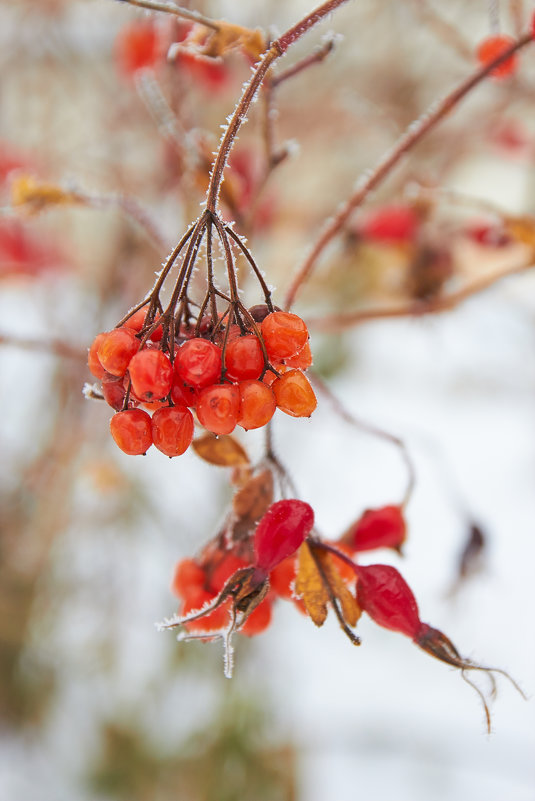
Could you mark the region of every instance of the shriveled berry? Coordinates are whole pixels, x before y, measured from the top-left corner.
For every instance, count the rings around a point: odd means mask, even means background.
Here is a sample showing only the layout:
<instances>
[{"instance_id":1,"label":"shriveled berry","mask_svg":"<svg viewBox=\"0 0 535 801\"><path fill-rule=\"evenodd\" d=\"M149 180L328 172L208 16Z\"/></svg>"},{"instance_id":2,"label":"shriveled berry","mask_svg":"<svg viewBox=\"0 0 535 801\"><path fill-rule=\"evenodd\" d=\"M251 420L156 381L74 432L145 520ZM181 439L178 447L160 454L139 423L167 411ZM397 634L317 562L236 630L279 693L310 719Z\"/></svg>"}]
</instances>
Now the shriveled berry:
<instances>
[{"instance_id":1,"label":"shriveled berry","mask_svg":"<svg viewBox=\"0 0 535 801\"><path fill-rule=\"evenodd\" d=\"M144 411L140 409L129 409L117 412L110 420L110 429L113 439L121 450L130 455L137 455L144 454L152 444L151 419L149 415Z\"/></svg>"},{"instance_id":2,"label":"shriveled berry","mask_svg":"<svg viewBox=\"0 0 535 801\"><path fill-rule=\"evenodd\" d=\"M183 598L187 597L199 589L203 589L206 581L206 575L203 568L193 559L186 558L176 564L171 585L171 591L177 596Z\"/></svg>"},{"instance_id":3,"label":"shriveled berry","mask_svg":"<svg viewBox=\"0 0 535 801\"><path fill-rule=\"evenodd\" d=\"M238 385L240 396L240 409L237 423L247 430L259 428L267 424L275 412L276 408L276 402L274 394L270 387L261 381L255 380L241 381Z\"/></svg>"},{"instance_id":4,"label":"shriveled berry","mask_svg":"<svg viewBox=\"0 0 535 801\"><path fill-rule=\"evenodd\" d=\"M509 36L501 34L487 37L478 46L476 52L477 59L482 66L487 65L506 51L514 44L515 40ZM490 74L494 77L499 79L507 77L515 73L517 66L517 56L513 54L493 69Z\"/></svg>"},{"instance_id":5,"label":"shriveled berry","mask_svg":"<svg viewBox=\"0 0 535 801\"><path fill-rule=\"evenodd\" d=\"M207 387L199 393L196 410L199 421L205 428L215 434L230 434L236 426L240 407L240 395L238 387L232 384L220 384Z\"/></svg>"},{"instance_id":6,"label":"shriveled berry","mask_svg":"<svg viewBox=\"0 0 535 801\"><path fill-rule=\"evenodd\" d=\"M249 313L257 323L261 323L271 312L267 304L256 304L248 309ZM278 307L273 305L273 311L283 311Z\"/></svg>"},{"instance_id":7,"label":"shriveled berry","mask_svg":"<svg viewBox=\"0 0 535 801\"><path fill-rule=\"evenodd\" d=\"M272 617L272 605L269 599L265 598L251 613L239 630L241 634L248 636L254 636L263 632L269 627Z\"/></svg>"},{"instance_id":8,"label":"shriveled berry","mask_svg":"<svg viewBox=\"0 0 535 801\"><path fill-rule=\"evenodd\" d=\"M148 401L165 397L170 391L174 374L173 367L168 356L160 350L152 349L142 349L131 359L128 369L134 393L141 400Z\"/></svg>"},{"instance_id":9,"label":"shriveled berry","mask_svg":"<svg viewBox=\"0 0 535 801\"><path fill-rule=\"evenodd\" d=\"M388 565L377 564L365 566L356 566L355 570L357 574L357 600L360 606L377 624L389 629L402 633L413 639L418 636L421 626L417 603L412 591L397 569Z\"/></svg>"},{"instance_id":10,"label":"shriveled berry","mask_svg":"<svg viewBox=\"0 0 535 801\"><path fill-rule=\"evenodd\" d=\"M350 528L344 540L354 551L364 551L379 548L390 548L399 549L406 537L406 525L401 507L396 504L375 509L366 510L356 524Z\"/></svg>"},{"instance_id":11,"label":"shriveled berry","mask_svg":"<svg viewBox=\"0 0 535 801\"><path fill-rule=\"evenodd\" d=\"M123 377L117 377L106 374L102 381L101 387L104 398L111 407L117 411L119 411L123 408L126 392ZM129 408L138 404L131 396L129 399Z\"/></svg>"},{"instance_id":12,"label":"shriveled berry","mask_svg":"<svg viewBox=\"0 0 535 801\"><path fill-rule=\"evenodd\" d=\"M178 377L188 384L198 389L211 385L219 379L222 367L221 360L222 356L221 349L210 341L200 338L193 338L183 343L177 352L174 363L175 370Z\"/></svg>"},{"instance_id":13,"label":"shriveled berry","mask_svg":"<svg viewBox=\"0 0 535 801\"><path fill-rule=\"evenodd\" d=\"M308 503L295 499L286 499L273 503L258 524L254 538L254 558L256 567L268 574L277 565L296 551L311 531L314 524L314 513L312 508Z\"/></svg>"},{"instance_id":14,"label":"shriveled berry","mask_svg":"<svg viewBox=\"0 0 535 801\"><path fill-rule=\"evenodd\" d=\"M290 370L282 375L273 382L272 389L275 396L278 408L285 413L295 417L309 417L317 406L317 402L315 394L310 383L304 374L298 370Z\"/></svg>"},{"instance_id":15,"label":"shriveled berry","mask_svg":"<svg viewBox=\"0 0 535 801\"><path fill-rule=\"evenodd\" d=\"M164 406L155 411L152 418L152 432L153 442L156 448L169 457L179 456L185 452L192 442L194 431L194 422L192 414L186 406Z\"/></svg>"},{"instance_id":16,"label":"shriveled berry","mask_svg":"<svg viewBox=\"0 0 535 801\"><path fill-rule=\"evenodd\" d=\"M303 320L293 313L278 311L268 315L261 323L261 332L269 358L276 361L292 356L300 351L308 341L308 330Z\"/></svg>"},{"instance_id":17,"label":"shriveled berry","mask_svg":"<svg viewBox=\"0 0 535 801\"><path fill-rule=\"evenodd\" d=\"M253 334L237 337L226 345L225 358L226 376L234 381L238 381L259 378L264 368L264 357L261 345L258 338Z\"/></svg>"},{"instance_id":18,"label":"shriveled berry","mask_svg":"<svg viewBox=\"0 0 535 801\"><path fill-rule=\"evenodd\" d=\"M95 338L89 349L88 356L88 366L90 371L96 378L101 379L105 377L107 371L105 369L102 365L98 357L98 350L104 339L108 334L104 332L98 334Z\"/></svg>"},{"instance_id":19,"label":"shriveled berry","mask_svg":"<svg viewBox=\"0 0 535 801\"><path fill-rule=\"evenodd\" d=\"M98 347L97 353L99 361L107 372L116 376L123 376L128 368L130 361L139 349L139 342L132 330L124 328L117 328L105 334Z\"/></svg>"}]
</instances>

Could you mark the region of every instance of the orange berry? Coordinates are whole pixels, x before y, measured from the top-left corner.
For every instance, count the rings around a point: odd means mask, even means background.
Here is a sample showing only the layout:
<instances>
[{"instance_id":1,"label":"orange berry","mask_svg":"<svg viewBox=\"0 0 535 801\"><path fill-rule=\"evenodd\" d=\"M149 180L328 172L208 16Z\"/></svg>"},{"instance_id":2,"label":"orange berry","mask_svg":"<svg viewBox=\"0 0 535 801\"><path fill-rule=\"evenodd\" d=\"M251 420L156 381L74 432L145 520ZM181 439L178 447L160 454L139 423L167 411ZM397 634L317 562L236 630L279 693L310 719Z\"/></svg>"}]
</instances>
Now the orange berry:
<instances>
[{"instance_id":1,"label":"orange berry","mask_svg":"<svg viewBox=\"0 0 535 801\"><path fill-rule=\"evenodd\" d=\"M313 364L313 360L309 342L308 341L299 352L293 356L284 359L284 364L289 367L305 370Z\"/></svg>"},{"instance_id":2,"label":"orange berry","mask_svg":"<svg viewBox=\"0 0 535 801\"><path fill-rule=\"evenodd\" d=\"M198 389L209 386L219 379L222 367L221 360L221 348L209 341L201 338L193 338L185 342L176 353L174 365L177 376L186 383Z\"/></svg>"},{"instance_id":3,"label":"orange berry","mask_svg":"<svg viewBox=\"0 0 535 801\"><path fill-rule=\"evenodd\" d=\"M145 411L138 409L129 409L117 412L110 420L110 429L113 439L121 450L130 455L140 455L145 453L152 444L151 422L151 418Z\"/></svg>"},{"instance_id":4,"label":"orange berry","mask_svg":"<svg viewBox=\"0 0 535 801\"><path fill-rule=\"evenodd\" d=\"M173 367L168 356L160 350L145 349L135 354L130 361L128 369L134 393L140 400L151 401L165 396L170 392L174 374Z\"/></svg>"},{"instance_id":5,"label":"orange berry","mask_svg":"<svg viewBox=\"0 0 535 801\"><path fill-rule=\"evenodd\" d=\"M138 333L145 327L145 323L147 312L145 308L139 310L126 320L122 327L129 328ZM161 340L163 335L163 330L160 324L151 334L150 339L155 342Z\"/></svg>"},{"instance_id":6,"label":"orange berry","mask_svg":"<svg viewBox=\"0 0 535 801\"><path fill-rule=\"evenodd\" d=\"M89 349L88 356L88 366L90 371L96 378L101 379L105 377L107 371L105 369L102 365L98 357L98 350L107 334L104 332L98 334L95 338Z\"/></svg>"},{"instance_id":7,"label":"orange berry","mask_svg":"<svg viewBox=\"0 0 535 801\"><path fill-rule=\"evenodd\" d=\"M192 414L186 406L165 406L155 411L152 418L152 435L154 444L158 450L170 457L182 455L188 448L192 442L194 431L194 422Z\"/></svg>"},{"instance_id":8,"label":"orange berry","mask_svg":"<svg viewBox=\"0 0 535 801\"><path fill-rule=\"evenodd\" d=\"M216 434L228 434L232 432L236 425L240 408L240 393L238 387L233 384L221 384L207 387L200 391L196 410L199 421L206 429Z\"/></svg>"},{"instance_id":9,"label":"orange berry","mask_svg":"<svg viewBox=\"0 0 535 801\"><path fill-rule=\"evenodd\" d=\"M505 35L495 35L485 38L479 45L476 52L477 58L481 65L487 65L495 59L502 53L510 48L515 41L512 37ZM502 78L510 76L516 71L517 65L517 59L516 55L512 55L492 70L490 74L496 78Z\"/></svg>"},{"instance_id":10,"label":"orange berry","mask_svg":"<svg viewBox=\"0 0 535 801\"><path fill-rule=\"evenodd\" d=\"M277 311L268 315L261 323L261 332L269 358L276 361L292 356L300 351L305 345L308 339L308 330L303 320L293 313Z\"/></svg>"},{"instance_id":11,"label":"orange berry","mask_svg":"<svg viewBox=\"0 0 535 801\"><path fill-rule=\"evenodd\" d=\"M99 361L107 372L117 376L123 376L127 369L132 358L139 350L139 342L132 330L125 328L117 328L105 334L98 347L97 353Z\"/></svg>"},{"instance_id":12,"label":"orange berry","mask_svg":"<svg viewBox=\"0 0 535 801\"><path fill-rule=\"evenodd\" d=\"M275 412L277 404L272 389L261 381L255 380L241 381L238 385L240 396L240 409L237 423L246 430L255 429L263 426L269 422Z\"/></svg>"},{"instance_id":13,"label":"orange berry","mask_svg":"<svg viewBox=\"0 0 535 801\"><path fill-rule=\"evenodd\" d=\"M295 417L309 417L316 408L317 402L313 389L305 375L300 370L290 370L282 375L273 382L272 389L275 396L278 408L285 413Z\"/></svg>"}]
</instances>

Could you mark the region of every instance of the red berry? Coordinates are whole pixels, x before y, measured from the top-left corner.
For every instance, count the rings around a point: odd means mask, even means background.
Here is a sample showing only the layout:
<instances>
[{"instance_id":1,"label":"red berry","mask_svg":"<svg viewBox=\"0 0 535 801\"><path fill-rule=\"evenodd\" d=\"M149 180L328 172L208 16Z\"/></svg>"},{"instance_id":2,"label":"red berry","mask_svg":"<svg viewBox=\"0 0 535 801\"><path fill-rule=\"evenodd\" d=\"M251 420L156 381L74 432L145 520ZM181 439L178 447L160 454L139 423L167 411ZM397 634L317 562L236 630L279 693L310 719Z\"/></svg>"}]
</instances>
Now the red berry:
<instances>
[{"instance_id":1,"label":"red berry","mask_svg":"<svg viewBox=\"0 0 535 801\"><path fill-rule=\"evenodd\" d=\"M236 426L240 407L240 395L238 387L232 384L221 384L204 388L199 394L196 410L199 421L206 429L216 434L230 434Z\"/></svg>"},{"instance_id":2,"label":"red berry","mask_svg":"<svg viewBox=\"0 0 535 801\"><path fill-rule=\"evenodd\" d=\"M369 240L394 244L413 241L417 235L420 225L420 218L412 207L401 205L390 205L378 208L369 212L359 225L358 232L361 236Z\"/></svg>"},{"instance_id":3,"label":"red berry","mask_svg":"<svg viewBox=\"0 0 535 801\"><path fill-rule=\"evenodd\" d=\"M178 67L188 73L190 78L194 81L202 88L211 93L221 91L228 83L230 79L230 75L227 67L222 60L204 57L184 48L177 51L176 62Z\"/></svg>"},{"instance_id":4,"label":"red berry","mask_svg":"<svg viewBox=\"0 0 535 801\"><path fill-rule=\"evenodd\" d=\"M296 315L288 312L277 311L268 315L261 323L261 332L269 358L276 361L295 355L304 347L308 339L308 330L303 320Z\"/></svg>"},{"instance_id":5,"label":"red berry","mask_svg":"<svg viewBox=\"0 0 535 801\"><path fill-rule=\"evenodd\" d=\"M110 419L110 429L112 436L119 448L129 455L137 455L144 454L152 444L151 422L151 418L145 411L138 409L128 409L117 413Z\"/></svg>"},{"instance_id":6,"label":"red berry","mask_svg":"<svg viewBox=\"0 0 535 801\"><path fill-rule=\"evenodd\" d=\"M347 543L356 551L364 551L382 547L398 549L404 541L406 536L406 525L403 515L403 511L400 506L392 505L376 509L366 510L350 532L346 539Z\"/></svg>"},{"instance_id":7,"label":"red berry","mask_svg":"<svg viewBox=\"0 0 535 801\"><path fill-rule=\"evenodd\" d=\"M141 400L148 401L165 397L170 391L173 380L173 367L168 356L160 350L144 349L136 354L131 360L128 369L134 393Z\"/></svg>"},{"instance_id":8,"label":"red berry","mask_svg":"<svg viewBox=\"0 0 535 801\"><path fill-rule=\"evenodd\" d=\"M128 368L130 361L139 349L139 342L132 330L124 328L117 328L105 334L97 350L98 359L106 371L111 374L117 376L123 376Z\"/></svg>"},{"instance_id":9,"label":"red berry","mask_svg":"<svg viewBox=\"0 0 535 801\"><path fill-rule=\"evenodd\" d=\"M232 553L227 553L215 567L211 573L209 583L210 587L214 592L219 593L229 578L238 570L249 565L245 560Z\"/></svg>"},{"instance_id":10,"label":"red berry","mask_svg":"<svg viewBox=\"0 0 535 801\"><path fill-rule=\"evenodd\" d=\"M303 348L295 355L284 359L284 364L289 367L305 370L312 365L313 360L309 342L307 342Z\"/></svg>"},{"instance_id":11,"label":"red berry","mask_svg":"<svg viewBox=\"0 0 535 801\"><path fill-rule=\"evenodd\" d=\"M476 53L477 59L483 67L491 62L513 45L515 41L512 37L505 35L494 35L488 37L481 42L478 47ZM517 65L517 56L514 54L508 58L492 70L490 74L496 78L502 78L510 76L516 71Z\"/></svg>"},{"instance_id":12,"label":"red berry","mask_svg":"<svg viewBox=\"0 0 535 801\"><path fill-rule=\"evenodd\" d=\"M181 379L175 373L171 390L171 399L175 405L183 405L191 407L196 407L198 396L198 391L194 388L188 385Z\"/></svg>"},{"instance_id":13,"label":"red berry","mask_svg":"<svg viewBox=\"0 0 535 801\"><path fill-rule=\"evenodd\" d=\"M176 564L171 585L171 589L174 594L179 597L185 598L197 590L204 588L206 577L204 570L195 560L186 558Z\"/></svg>"},{"instance_id":14,"label":"red berry","mask_svg":"<svg viewBox=\"0 0 535 801\"><path fill-rule=\"evenodd\" d=\"M269 422L276 410L276 402L275 397L271 388L261 381L253 380L239 382L238 386L240 395L240 409L237 423L246 430L255 429L263 426Z\"/></svg>"},{"instance_id":15,"label":"red berry","mask_svg":"<svg viewBox=\"0 0 535 801\"><path fill-rule=\"evenodd\" d=\"M102 380L102 393L107 403L116 411L120 411L123 407L126 393L126 389L124 383L124 378L112 376L107 373ZM137 405L137 401L130 396L128 405L130 408Z\"/></svg>"},{"instance_id":16,"label":"red berry","mask_svg":"<svg viewBox=\"0 0 535 801\"><path fill-rule=\"evenodd\" d=\"M366 566L356 566L357 580L357 600L361 608L368 613L377 624L415 639L418 635L421 627L417 603L411 589L397 570L392 566L378 564Z\"/></svg>"},{"instance_id":17,"label":"red berry","mask_svg":"<svg viewBox=\"0 0 535 801\"><path fill-rule=\"evenodd\" d=\"M153 22L147 19L138 19L124 26L117 36L115 51L117 62L120 69L126 76L131 77L140 69L154 68L160 56L160 49L157 30Z\"/></svg>"},{"instance_id":18,"label":"red berry","mask_svg":"<svg viewBox=\"0 0 535 801\"><path fill-rule=\"evenodd\" d=\"M316 397L311 385L306 376L300 370L290 370L282 375L273 382L272 389L275 396L278 408L285 413L295 417L309 417L315 409L317 405Z\"/></svg>"},{"instance_id":19,"label":"red berry","mask_svg":"<svg viewBox=\"0 0 535 801\"><path fill-rule=\"evenodd\" d=\"M229 625L229 601L217 607L214 611L204 615L196 620L184 625L189 631L200 632L207 632L225 628ZM206 604L214 599L214 594L201 588L196 589L192 588L185 600L181 612L184 616L196 610L200 609Z\"/></svg>"},{"instance_id":20,"label":"red berry","mask_svg":"<svg viewBox=\"0 0 535 801\"><path fill-rule=\"evenodd\" d=\"M293 599L293 587L297 574L297 567L295 555L292 555L276 565L269 575L270 588L281 598L289 600Z\"/></svg>"},{"instance_id":21,"label":"red berry","mask_svg":"<svg viewBox=\"0 0 535 801\"><path fill-rule=\"evenodd\" d=\"M314 523L314 513L312 508L308 503L295 499L286 499L273 503L258 524L254 538L254 553L255 567L268 573L278 564L296 551L311 531Z\"/></svg>"},{"instance_id":22,"label":"red berry","mask_svg":"<svg viewBox=\"0 0 535 801\"><path fill-rule=\"evenodd\" d=\"M147 310L143 308L134 313L131 317L129 317L123 325L123 327L131 329L137 333L140 333L145 326L145 322L147 314ZM150 338L153 342L157 342L161 340L163 335L163 327L160 325L151 333Z\"/></svg>"},{"instance_id":23,"label":"red berry","mask_svg":"<svg viewBox=\"0 0 535 801\"><path fill-rule=\"evenodd\" d=\"M210 341L200 338L195 338L187 341L178 349L174 364L177 376L186 383L198 389L206 387L216 382L220 377L222 367L221 360L221 349Z\"/></svg>"},{"instance_id":24,"label":"red berry","mask_svg":"<svg viewBox=\"0 0 535 801\"><path fill-rule=\"evenodd\" d=\"M88 357L88 366L90 371L96 378L101 379L105 377L107 372L101 363L98 357L98 350L107 334L104 332L98 334L89 348Z\"/></svg>"},{"instance_id":25,"label":"red berry","mask_svg":"<svg viewBox=\"0 0 535 801\"><path fill-rule=\"evenodd\" d=\"M194 422L192 414L186 406L166 406L155 410L152 419L152 434L153 442L158 450L170 457L182 455L188 448L192 442L194 431Z\"/></svg>"},{"instance_id":26,"label":"red berry","mask_svg":"<svg viewBox=\"0 0 535 801\"><path fill-rule=\"evenodd\" d=\"M256 335L252 334L236 338L228 342L225 353L225 358L226 376L234 381L238 381L259 378L265 366L264 357L261 345Z\"/></svg>"},{"instance_id":27,"label":"red berry","mask_svg":"<svg viewBox=\"0 0 535 801\"><path fill-rule=\"evenodd\" d=\"M269 627L272 617L272 606L270 600L266 598L250 613L245 622L239 630L243 634L247 636L254 636L263 632Z\"/></svg>"}]
</instances>

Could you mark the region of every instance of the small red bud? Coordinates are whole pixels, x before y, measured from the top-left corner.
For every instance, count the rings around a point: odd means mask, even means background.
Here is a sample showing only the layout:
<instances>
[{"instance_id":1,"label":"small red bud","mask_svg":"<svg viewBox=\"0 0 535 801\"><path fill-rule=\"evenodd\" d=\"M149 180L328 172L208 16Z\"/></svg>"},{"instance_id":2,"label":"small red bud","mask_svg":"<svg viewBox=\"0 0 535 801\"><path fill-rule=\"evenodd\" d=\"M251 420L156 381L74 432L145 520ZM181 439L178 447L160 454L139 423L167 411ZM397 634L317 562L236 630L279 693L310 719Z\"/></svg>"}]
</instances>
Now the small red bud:
<instances>
[{"instance_id":1,"label":"small red bud","mask_svg":"<svg viewBox=\"0 0 535 801\"><path fill-rule=\"evenodd\" d=\"M401 507L396 505L389 505L381 508L366 510L358 521L349 531L344 540L354 551L364 551L379 548L392 548L398 550L406 538L406 525Z\"/></svg>"}]
</instances>

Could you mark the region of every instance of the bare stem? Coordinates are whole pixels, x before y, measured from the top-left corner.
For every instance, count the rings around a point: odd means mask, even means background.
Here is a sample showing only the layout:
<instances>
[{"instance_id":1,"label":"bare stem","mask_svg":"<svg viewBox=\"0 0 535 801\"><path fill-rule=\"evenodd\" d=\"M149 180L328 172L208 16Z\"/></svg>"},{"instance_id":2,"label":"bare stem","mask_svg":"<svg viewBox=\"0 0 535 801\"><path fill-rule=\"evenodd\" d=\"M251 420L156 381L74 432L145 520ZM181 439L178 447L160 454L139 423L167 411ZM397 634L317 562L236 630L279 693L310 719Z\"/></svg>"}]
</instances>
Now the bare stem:
<instances>
[{"instance_id":1,"label":"bare stem","mask_svg":"<svg viewBox=\"0 0 535 801\"><path fill-rule=\"evenodd\" d=\"M534 266L532 260L504 268L489 275L481 277L455 292L433 298L427 301L413 301L397 305L359 309L352 312L307 320L307 324L313 329L329 332L337 332L361 323L380 319L419 316L438 313L452 310L470 297L479 293L489 288L499 281L509 276L526 271Z\"/></svg>"},{"instance_id":2,"label":"bare stem","mask_svg":"<svg viewBox=\"0 0 535 801\"><path fill-rule=\"evenodd\" d=\"M358 182L355 192L341 205L336 213L328 222L291 283L285 299L285 308L290 309L294 302L299 291L310 276L321 254L336 235L340 232L352 213L389 174L407 152L411 150L430 131L445 117L449 114L470 91L478 85L498 66L519 50L533 41L532 33L527 33L521 37L495 59L478 69L437 103L433 104L419 119L411 123L391 150L386 153L371 172L366 172Z\"/></svg>"},{"instance_id":3,"label":"bare stem","mask_svg":"<svg viewBox=\"0 0 535 801\"><path fill-rule=\"evenodd\" d=\"M278 39L273 42L262 58L245 89L224 134L214 163L207 195L207 209L215 215L224 171L230 151L243 121L272 63L284 54L286 50L312 27L330 13L348 0L329 0L291 28Z\"/></svg>"},{"instance_id":4,"label":"bare stem","mask_svg":"<svg viewBox=\"0 0 535 801\"><path fill-rule=\"evenodd\" d=\"M211 19L195 11L184 8L170 2L159 2L156 0L121 0L121 1L137 7L144 8L150 10L169 13L179 17L187 19L210 28L216 31L220 30L220 26L217 21Z\"/></svg>"}]
</instances>

